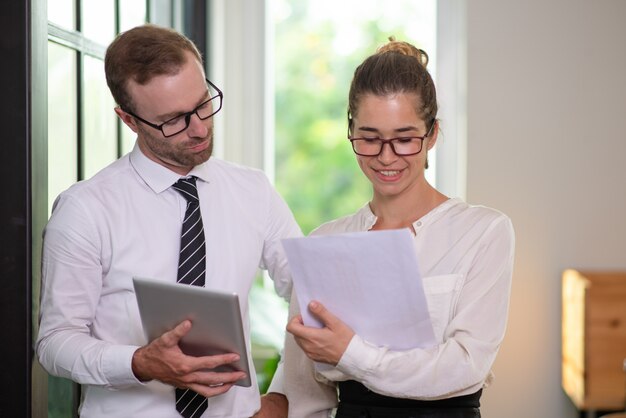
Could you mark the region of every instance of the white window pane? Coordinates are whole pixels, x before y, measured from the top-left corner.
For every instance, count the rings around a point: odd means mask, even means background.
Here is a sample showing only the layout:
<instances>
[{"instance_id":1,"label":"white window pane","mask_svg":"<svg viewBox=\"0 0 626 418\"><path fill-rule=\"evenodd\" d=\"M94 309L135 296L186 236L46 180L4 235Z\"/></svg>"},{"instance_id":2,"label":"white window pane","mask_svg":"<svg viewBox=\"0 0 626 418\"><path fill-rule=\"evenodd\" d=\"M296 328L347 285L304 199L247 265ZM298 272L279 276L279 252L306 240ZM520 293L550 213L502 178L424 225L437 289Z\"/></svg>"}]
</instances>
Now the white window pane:
<instances>
[{"instance_id":1,"label":"white window pane","mask_svg":"<svg viewBox=\"0 0 626 418\"><path fill-rule=\"evenodd\" d=\"M122 32L142 24L146 22L146 0L126 0L120 3L120 31Z\"/></svg>"},{"instance_id":2,"label":"white window pane","mask_svg":"<svg viewBox=\"0 0 626 418\"><path fill-rule=\"evenodd\" d=\"M48 0L47 4L48 20L67 29L74 30L76 29L75 23L76 19L75 2L74 0Z\"/></svg>"},{"instance_id":3,"label":"white window pane","mask_svg":"<svg viewBox=\"0 0 626 418\"><path fill-rule=\"evenodd\" d=\"M114 0L88 0L82 2L82 17L81 30L85 37L106 46L112 41L115 35L115 15Z\"/></svg>"},{"instance_id":4,"label":"white window pane","mask_svg":"<svg viewBox=\"0 0 626 418\"><path fill-rule=\"evenodd\" d=\"M76 75L76 52L70 49L49 41L48 46L48 206L49 212L56 196L61 192L77 181L77 98Z\"/></svg>"},{"instance_id":5,"label":"white window pane","mask_svg":"<svg viewBox=\"0 0 626 418\"><path fill-rule=\"evenodd\" d=\"M151 6L150 13L151 14L149 18L151 22L161 26L170 27L172 24L173 17L172 14L171 4L173 0L152 0Z\"/></svg>"},{"instance_id":6,"label":"white window pane","mask_svg":"<svg viewBox=\"0 0 626 418\"><path fill-rule=\"evenodd\" d=\"M103 61L87 56L84 59L84 78L83 82L84 90L83 119L83 147L82 152L83 178L88 178L117 158L117 129L116 116L114 112L115 104L106 84Z\"/></svg>"}]
</instances>

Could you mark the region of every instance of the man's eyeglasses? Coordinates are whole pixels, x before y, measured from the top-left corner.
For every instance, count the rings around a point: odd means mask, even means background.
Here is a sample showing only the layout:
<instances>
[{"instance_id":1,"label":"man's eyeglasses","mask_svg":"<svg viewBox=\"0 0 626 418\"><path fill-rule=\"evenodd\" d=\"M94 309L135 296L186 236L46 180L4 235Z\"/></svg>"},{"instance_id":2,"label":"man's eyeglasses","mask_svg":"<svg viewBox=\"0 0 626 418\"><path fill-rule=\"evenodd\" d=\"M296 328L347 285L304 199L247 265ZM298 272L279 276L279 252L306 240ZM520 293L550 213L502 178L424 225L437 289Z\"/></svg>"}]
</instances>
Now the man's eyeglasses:
<instances>
[{"instance_id":1,"label":"man's eyeglasses","mask_svg":"<svg viewBox=\"0 0 626 418\"><path fill-rule=\"evenodd\" d=\"M422 149L424 139L430 135L435 123L433 122L429 130L424 136L402 137L388 139L374 138L365 138L361 137L357 138L348 138L351 142L354 153L361 156L377 156L381 154L384 144L389 144L393 152L399 156L407 156L419 154Z\"/></svg>"},{"instance_id":2,"label":"man's eyeglasses","mask_svg":"<svg viewBox=\"0 0 626 418\"><path fill-rule=\"evenodd\" d=\"M205 101L200 104L193 110L176 116L160 124L155 124L148 121L127 110L124 111L143 123L153 128L161 131L164 137L172 137L182 132L188 128L192 117L195 113L201 120L206 120L220 111L222 107L223 95L222 91L209 80L205 79L208 84L208 88L210 97Z\"/></svg>"}]
</instances>

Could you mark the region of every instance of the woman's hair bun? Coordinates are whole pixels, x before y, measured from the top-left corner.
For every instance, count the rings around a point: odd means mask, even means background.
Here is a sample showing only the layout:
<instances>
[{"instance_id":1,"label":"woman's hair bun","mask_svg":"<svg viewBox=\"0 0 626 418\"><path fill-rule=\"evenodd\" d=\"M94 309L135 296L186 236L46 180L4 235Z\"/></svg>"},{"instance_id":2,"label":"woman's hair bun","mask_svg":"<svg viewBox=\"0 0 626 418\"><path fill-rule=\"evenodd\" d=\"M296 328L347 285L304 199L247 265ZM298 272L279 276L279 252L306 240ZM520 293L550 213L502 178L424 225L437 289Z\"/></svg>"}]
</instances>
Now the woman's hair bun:
<instances>
[{"instance_id":1,"label":"woman's hair bun","mask_svg":"<svg viewBox=\"0 0 626 418\"><path fill-rule=\"evenodd\" d=\"M409 43L401 41L397 41L394 36L388 37L389 42L381 46L377 49L377 53L380 54L389 52L393 52L398 53L409 56L415 57L422 66L426 67L429 61L428 54L424 50L417 48Z\"/></svg>"}]
</instances>

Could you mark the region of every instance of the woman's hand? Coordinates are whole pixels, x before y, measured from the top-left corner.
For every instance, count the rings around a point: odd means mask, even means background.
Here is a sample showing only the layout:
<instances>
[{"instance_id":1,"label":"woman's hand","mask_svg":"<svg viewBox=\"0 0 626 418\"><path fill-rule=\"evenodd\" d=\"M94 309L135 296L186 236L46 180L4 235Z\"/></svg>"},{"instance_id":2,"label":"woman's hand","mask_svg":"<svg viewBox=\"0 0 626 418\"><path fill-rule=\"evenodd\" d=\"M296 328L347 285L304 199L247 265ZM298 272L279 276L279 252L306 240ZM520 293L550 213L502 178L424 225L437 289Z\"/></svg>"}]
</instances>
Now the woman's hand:
<instances>
[{"instance_id":1,"label":"woman's hand","mask_svg":"<svg viewBox=\"0 0 626 418\"><path fill-rule=\"evenodd\" d=\"M354 331L342 321L331 313L320 303L316 301L313 301L308 304L309 311L323 323L323 328L306 327L303 323L301 315L292 318L287 325L287 331L293 334L296 342L309 358L315 361L325 363L336 366L338 363L354 335Z\"/></svg>"}]
</instances>

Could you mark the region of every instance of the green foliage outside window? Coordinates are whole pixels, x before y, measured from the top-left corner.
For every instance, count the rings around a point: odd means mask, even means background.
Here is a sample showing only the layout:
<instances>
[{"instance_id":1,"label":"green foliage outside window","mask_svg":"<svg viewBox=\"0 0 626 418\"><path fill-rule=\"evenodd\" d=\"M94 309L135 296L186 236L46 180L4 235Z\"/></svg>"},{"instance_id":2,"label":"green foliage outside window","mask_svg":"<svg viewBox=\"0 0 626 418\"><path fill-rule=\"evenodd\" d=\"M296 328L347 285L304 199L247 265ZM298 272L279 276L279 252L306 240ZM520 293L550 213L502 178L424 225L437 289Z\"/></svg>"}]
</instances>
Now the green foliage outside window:
<instances>
[{"instance_id":1,"label":"green foliage outside window","mask_svg":"<svg viewBox=\"0 0 626 418\"><path fill-rule=\"evenodd\" d=\"M368 200L370 193L368 184L361 174L347 139L347 93L354 68L364 55L365 51L359 51L349 56L339 56L330 48L335 34L335 27L329 23L316 27L307 27L306 16L306 2L297 2L290 18L276 25L276 75L275 108L276 186L286 200L305 234L324 222L354 212Z\"/></svg>"}]
</instances>

